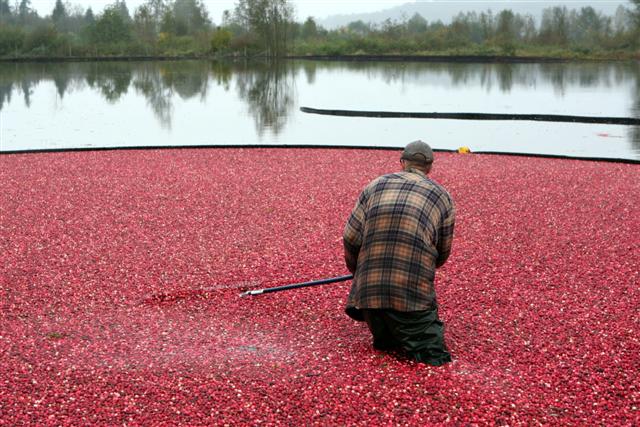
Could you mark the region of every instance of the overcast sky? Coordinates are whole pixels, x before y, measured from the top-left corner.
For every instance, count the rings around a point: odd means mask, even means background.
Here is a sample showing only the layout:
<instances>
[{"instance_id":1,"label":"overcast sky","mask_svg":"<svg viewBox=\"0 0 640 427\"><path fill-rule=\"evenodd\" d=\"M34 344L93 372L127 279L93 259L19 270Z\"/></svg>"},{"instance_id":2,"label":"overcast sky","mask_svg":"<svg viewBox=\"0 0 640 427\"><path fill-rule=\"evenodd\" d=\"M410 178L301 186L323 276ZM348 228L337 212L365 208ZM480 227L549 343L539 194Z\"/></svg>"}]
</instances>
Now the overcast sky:
<instances>
[{"instance_id":1,"label":"overcast sky","mask_svg":"<svg viewBox=\"0 0 640 427\"><path fill-rule=\"evenodd\" d=\"M295 4L297 21L304 20L308 15L321 19L331 15L378 11L402 4L412 2L412 0L292 0L291 3ZM222 12L227 9L232 10L237 1L231 0L203 0L214 23L220 23ZM112 4L115 0L70 0L69 3L73 5L80 5L84 8L91 6L95 14L101 12L105 5ZM57 0L31 0L32 7L36 9L40 16L50 15ZM144 0L126 0L126 4L132 14L139 5L144 3Z\"/></svg>"}]
</instances>

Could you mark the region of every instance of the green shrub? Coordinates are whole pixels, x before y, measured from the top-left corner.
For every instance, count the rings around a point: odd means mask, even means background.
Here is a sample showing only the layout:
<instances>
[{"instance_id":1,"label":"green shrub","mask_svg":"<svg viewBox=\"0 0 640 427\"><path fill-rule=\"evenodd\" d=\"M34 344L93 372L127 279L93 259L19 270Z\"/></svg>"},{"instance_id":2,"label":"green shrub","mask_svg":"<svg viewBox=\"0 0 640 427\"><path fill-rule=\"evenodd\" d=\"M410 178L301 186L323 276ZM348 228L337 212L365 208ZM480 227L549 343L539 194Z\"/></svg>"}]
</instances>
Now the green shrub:
<instances>
[{"instance_id":1,"label":"green shrub","mask_svg":"<svg viewBox=\"0 0 640 427\"><path fill-rule=\"evenodd\" d=\"M211 38L211 51L214 53L218 53L226 51L230 49L231 42L233 35L229 30L223 29L216 30Z\"/></svg>"},{"instance_id":2,"label":"green shrub","mask_svg":"<svg viewBox=\"0 0 640 427\"><path fill-rule=\"evenodd\" d=\"M52 25L38 27L25 36L23 47L23 51L29 55L40 56L54 54L55 52L58 41L58 34L56 30Z\"/></svg>"},{"instance_id":3,"label":"green shrub","mask_svg":"<svg viewBox=\"0 0 640 427\"><path fill-rule=\"evenodd\" d=\"M23 46L25 38L25 34L23 29L9 26L2 26L0 29L0 56L4 56L15 55L19 53Z\"/></svg>"},{"instance_id":4,"label":"green shrub","mask_svg":"<svg viewBox=\"0 0 640 427\"><path fill-rule=\"evenodd\" d=\"M197 47L193 37L187 36L178 36L167 33L161 33L159 38L158 47L163 54L171 56L184 55L191 55L197 52Z\"/></svg>"}]
</instances>

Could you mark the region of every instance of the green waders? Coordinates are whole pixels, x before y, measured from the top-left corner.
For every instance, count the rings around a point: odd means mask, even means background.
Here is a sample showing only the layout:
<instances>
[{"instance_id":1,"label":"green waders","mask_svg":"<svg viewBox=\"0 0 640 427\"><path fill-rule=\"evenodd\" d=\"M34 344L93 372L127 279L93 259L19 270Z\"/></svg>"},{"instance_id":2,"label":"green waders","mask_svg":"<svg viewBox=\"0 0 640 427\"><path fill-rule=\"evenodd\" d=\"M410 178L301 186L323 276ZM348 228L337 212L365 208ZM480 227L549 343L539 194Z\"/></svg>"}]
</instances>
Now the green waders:
<instances>
[{"instance_id":1,"label":"green waders","mask_svg":"<svg viewBox=\"0 0 640 427\"><path fill-rule=\"evenodd\" d=\"M444 342L444 325L438 318L437 306L434 301L435 308L431 310L408 312L401 312L393 310L379 309L364 309L360 310L373 336L373 347L380 350L386 350L401 348L417 361L434 366L439 366L452 360Z\"/></svg>"}]
</instances>

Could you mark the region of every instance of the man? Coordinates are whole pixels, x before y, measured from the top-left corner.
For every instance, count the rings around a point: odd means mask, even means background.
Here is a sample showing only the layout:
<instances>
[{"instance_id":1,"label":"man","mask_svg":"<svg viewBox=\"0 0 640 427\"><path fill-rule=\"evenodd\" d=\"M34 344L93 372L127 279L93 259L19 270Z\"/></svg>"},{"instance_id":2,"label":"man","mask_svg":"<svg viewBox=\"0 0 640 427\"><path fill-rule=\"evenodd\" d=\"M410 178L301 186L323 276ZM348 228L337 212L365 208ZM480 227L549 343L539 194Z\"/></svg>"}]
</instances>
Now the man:
<instances>
[{"instance_id":1,"label":"man","mask_svg":"<svg viewBox=\"0 0 640 427\"><path fill-rule=\"evenodd\" d=\"M451 358L444 344L444 326L438 317L434 282L436 269L445 263L451 251L455 218L455 209L451 197L443 187L427 177L433 165L433 152L429 145L421 141L413 141L406 146L401 156L402 172L385 175L374 180L363 190L346 224L343 237L346 265L354 275L353 284L347 302L346 312L353 319L366 322L373 336L373 346L380 350L401 348L417 361L436 366L449 362Z\"/></svg>"}]
</instances>

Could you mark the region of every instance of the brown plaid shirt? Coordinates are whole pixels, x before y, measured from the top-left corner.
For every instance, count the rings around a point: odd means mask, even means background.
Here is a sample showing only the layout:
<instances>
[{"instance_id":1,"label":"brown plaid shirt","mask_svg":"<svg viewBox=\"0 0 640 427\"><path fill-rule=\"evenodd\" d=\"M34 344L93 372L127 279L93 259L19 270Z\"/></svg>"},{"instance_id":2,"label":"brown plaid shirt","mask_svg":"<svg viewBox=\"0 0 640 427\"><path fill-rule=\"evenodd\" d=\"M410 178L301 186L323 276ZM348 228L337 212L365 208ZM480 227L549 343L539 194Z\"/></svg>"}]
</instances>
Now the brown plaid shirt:
<instances>
[{"instance_id":1,"label":"brown plaid shirt","mask_svg":"<svg viewBox=\"0 0 640 427\"><path fill-rule=\"evenodd\" d=\"M435 297L434 284L436 267L445 262L451 250L455 218L455 208L451 197L444 188L419 171L413 169L409 171L385 175L374 180L363 190L347 222L343 236L345 246L357 257L357 266L351 291L348 298L347 307L372 309L383 308L406 312L431 309Z\"/></svg>"}]
</instances>

